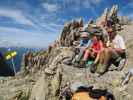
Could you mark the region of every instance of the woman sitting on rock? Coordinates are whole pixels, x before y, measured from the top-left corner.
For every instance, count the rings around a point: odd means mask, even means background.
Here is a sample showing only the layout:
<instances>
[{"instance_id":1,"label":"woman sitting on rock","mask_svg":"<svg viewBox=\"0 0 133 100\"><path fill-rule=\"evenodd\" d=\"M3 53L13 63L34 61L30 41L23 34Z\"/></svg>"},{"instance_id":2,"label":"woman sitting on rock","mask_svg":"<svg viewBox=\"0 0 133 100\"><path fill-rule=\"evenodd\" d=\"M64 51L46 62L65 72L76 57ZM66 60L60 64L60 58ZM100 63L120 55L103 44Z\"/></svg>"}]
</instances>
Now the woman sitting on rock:
<instances>
[{"instance_id":1,"label":"woman sitting on rock","mask_svg":"<svg viewBox=\"0 0 133 100\"><path fill-rule=\"evenodd\" d=\"M90 57L93 58L94 58L94 62L93 62L92 66L94 66L98 63L99 59L99 55L100 53L104 48L103 41L102 40L102 36L101 32L95 31L97 32L94 32L92 39L92 43L90 47L87 49L86 49L83 59L83 63L86 63Z\"/></svg>"}]
</instances>

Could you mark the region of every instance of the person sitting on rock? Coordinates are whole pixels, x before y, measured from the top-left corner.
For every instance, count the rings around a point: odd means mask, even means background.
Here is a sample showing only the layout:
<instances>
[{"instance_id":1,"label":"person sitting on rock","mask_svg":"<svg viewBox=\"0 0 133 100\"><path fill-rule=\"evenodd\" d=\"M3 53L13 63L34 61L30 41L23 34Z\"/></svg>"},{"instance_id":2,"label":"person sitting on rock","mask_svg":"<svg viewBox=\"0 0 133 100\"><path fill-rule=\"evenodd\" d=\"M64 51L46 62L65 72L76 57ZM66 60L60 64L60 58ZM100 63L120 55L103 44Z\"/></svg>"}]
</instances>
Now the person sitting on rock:
<instances>
[{"instance_id":1,"label":"person sitting on rock","mask_svg":"<svg viewBox=\"0 0 133 100\"><path fill-rule=\"evenodd\" d=\"M95 32L93 33L92 42L91 46L87 49L86 49L83 59L83 63L86 63L90 57L93 58L94 58L94 62L93 62L92 66L95 66L98 62L99 60L99 56L100 52L104 49L104 45L102 39L103 41L102 36L102 34L101 33L97 31L98 32Z\"/></svg>"},{"instance_id":2,"label":"person sitting on rock","mask_svg":"<svg viewBox=\"0 0 133 100\"><path fill-rule=\"evenodd\" d=\"M119 71L120 70L124 67L125 61L126 60L122 58L126 58L126 48L124 40L122 36L116 33L116 29L114 28L112 28L112 29L109 33L110 40L111 42L109 46L111 47L108 47L108 50L113 53L112 58L116 59L114 64L117 66L118 66Z\"/></svg>"},{"instance_id":3,"label":"person sitting on rock","mask_svg":"<svg viewBox=\"0 0 133 100\"><path fill-rule=\"evenodd\" d=\"M81 37L79 46L76 48L79 48L80 51L76 58L73 60L73 63L77 62L78 64L82 58L85 51L87 47L89 47L91 43L91 40L89 38L89 33L85 32L83 32L82 34L81 32Z\"/></svg>"},{"instance_id":4,"label":"person sitting on rock","mask_svg":"<svg viewBox=\"0 0 133 100\"><path fill-rule=\"evenodd\" d=\"M110 65L113 64L116 66L117 66L117 70L122 70L123 66L124 68L125 63L125 59L122 59L126 57L125 49L126 51L126 49L124 41L122 37L123 36L121 36L118 34L116 32L114 28L110 28L109 30L108 28L108 31L110 39L111 42L110 42L108 47L104 48L104 49L101 53L100 51L99 64L97 67L98 70L97 73L102 74L104 74L107 70Z\"/></svg>"}]
</instances>

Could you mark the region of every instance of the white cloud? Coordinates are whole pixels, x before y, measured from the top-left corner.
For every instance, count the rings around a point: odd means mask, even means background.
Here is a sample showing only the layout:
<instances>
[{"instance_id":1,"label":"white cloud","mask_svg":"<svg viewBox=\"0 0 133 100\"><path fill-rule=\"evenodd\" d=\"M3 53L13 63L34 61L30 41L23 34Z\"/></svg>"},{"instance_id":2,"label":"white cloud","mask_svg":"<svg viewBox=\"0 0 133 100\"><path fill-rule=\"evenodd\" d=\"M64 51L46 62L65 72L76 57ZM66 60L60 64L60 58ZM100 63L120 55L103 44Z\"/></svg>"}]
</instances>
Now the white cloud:
<instances>
[{"instance_id":1,"label":"white cloud","mask_svg":"<svg viewBox=\"0 0 133 100\"><path fill-rule=\"evenodd\" d=\"M12 9L8 9L0 8L0 16L6 17L10 18L20 24L33 25L34 25L32 21L26 18L23 13L19 10Z\"/></svg>"},{"instance_id":2,"label":"white cloud","mask_svg":"<svg viewBox=\"0 0 133 100\"><path fill-rule=\"evenodd\" d=\"M44 3L42 4L45 9L49 12L54 12L58 11L59 7L57 4Z\"/></svg>"},{"instance_id":3,"label":"white cloud","mask_svg":"<svg viewBox=\"0 0 133 100\"><path fill-rule=\"evenodd\" d=\"M0 26L0 33L2 38L2 36L6 37L10 36L14 37L18 37L17 36L23 38L24 35L25 36L36 36L40 35L36 33L38 32L34 31L26 30L13 27L6 27ZM22 37L21 37L21 36L22 36Z\"/></svg>"},{"instance_id":4,"label":"white cloud","mask_svg":"<svg viewBox=\"0 0 133 100\"><path fill-rule=\"evenodd\" d=\"M53 23L48 23L50 24L46 23L42 23L41 26L48 30L52 32L58 33L63 27L64 25Z\"/></svg>"},{"instance_id":5,"label":"white cloud","mask_svg":"<svg viewBox=\"0 0 133 100\"><path fill-rule=\"evenodd\" d=\"M65 0L61 3L63 4L60 4L60 9L58 9L62 12L63 12L68 9L75 12L79 12L82 8L88 8L86 9L95 8L93 7L98 5L103 1L101 0Z\"/></svg>"},{"instance_id":6,"label":"white cloud","mask_svg":"<svg viewBox=\"0 0 133 100\"><path fill-rule=\"evenodd\" d=\"M64 25L54 23L50 23L50 26L57 27L63 27Z\"/></svg>"},{"instance_id":7,"label":"white cloud","mask_svg":"<svg viewBox=\"0 0 133 100\"><path fill-rule=\"evenodd\" d=\"M64 5L65 3L69 8L69 5L73 5L71 6L75 9L76 6L76 9L80 9L81 6L87 8L89 8L93 6L93 5L97 5L103 0L68 0L64 1Z\"/></svg>"},{"instance_id":8,"label":"white cloud","mask_svg":"<svg viewBox=\"0 0 133 100\"><path fill-rule=\"evenodd\" d=\"M102 1L100 0L84 0L83 5L85 8L91 8L93 3L93 5L97 5Z\"/></svg>"},{"instance_id":9,"label":"white cloud","mask_svg":"<svg viewBox=\"0 0 133 100\"><path fill-rule=\"evenodd\" d=\"M12 27L2 27L1 25L0 30L0 47L11 46L16 46L21 47L19 46L34 47L45 47L49 45L51 43L57 38L57 34L53 33L55 34L51 34L48 32L44 32L46 33L36 30L28 30L20 29Z\"/></svg>"},{"instance_id":10,"label":"white cloud","mask_svg":"<svg viewBox=\"0 0 133 100\"><path fill-rule=\"evenodd\" d=\"M133 8L133 1L129 2L126 6L128 6L132 8Z\"/></svg>"},{"instance_id":11,"label":"white cloud","mask_svg":"<svg viewBox=\"0 0 133 100\"><path fill-rule=\"evenodd\" d=\"M39 30L39 29L43 31L42 26L44 29L44 24L43 26L42 22L46 24L45 27L47 30L52 30L50 31L56 30L50 26L50 25L43 21L41 21L38 19L33 18L31 15L29 15L30 19L28 19L28 18L25 17L23 13L19 10L15 9L16 10L10 9L0 9L0 16L7 17L16 22L20 24L28 25L32 26L36 29ZM16 28L10 28L12 29L8 28L6 30L6 27L2 27L2 29L0 26L0 30L1 32L4 28L5 31L5 28L7 33L8 30L12 32L12 30L17 32L18 33L20 32L23 33L21 32L25 33L25 31L23 32L24 31ZM33 20L35 20L33 21L37 23L35 24L30 20L31 19ZM44 15L41 15L48 18L49 20L50 15L49 17Z\"/></svg>"},{"instance_id":12,"label":"white cloud","mask_svg":"<svg viewBox=\"0 0 133 100\"><path fill-rule=\"evenodd\" d=\"M93 0L91 1L95 4L99 4L102 0Z\"/></svg>"},{"instance_id":13,"label":"white cloud","mask_svg":"<svg viewBox=\"0 0 133 100\"><path fill-rule=\"evenodd\" d=\"M122 9L120 10L124 10L129 9L129 10L133 9L133 1L129 1L131 2L127 2L127 4L126 4L120 8Z\"/></svg>"}]
</instances>

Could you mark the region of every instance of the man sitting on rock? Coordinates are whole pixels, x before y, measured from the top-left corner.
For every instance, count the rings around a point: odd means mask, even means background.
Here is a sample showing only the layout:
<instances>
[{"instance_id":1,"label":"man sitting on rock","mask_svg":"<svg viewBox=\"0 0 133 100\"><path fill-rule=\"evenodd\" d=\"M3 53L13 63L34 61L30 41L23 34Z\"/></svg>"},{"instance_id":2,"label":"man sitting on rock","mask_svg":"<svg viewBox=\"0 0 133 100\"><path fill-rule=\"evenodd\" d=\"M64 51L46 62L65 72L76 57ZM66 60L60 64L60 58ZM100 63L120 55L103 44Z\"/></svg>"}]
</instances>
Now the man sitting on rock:
<instances>
[{"instance_id":1,"label":"man sitting on rock","mask_svg":"<svg viewBox=\"0 0 133 100\"><path fill-rule=\"evenodd\" d=\"M108 47L104 48L103 52L100 53L100 57L98 69L99 69L98 73L101 74L105 73L108 68L111 64L115 64L113 65L117 66L117 70L122 70L123 66L124 68L125 63L125 59L122 59L126 57L125 49L126 51L126 49L124 41L122 37L122 35L121 37L118 33L117 35L115 28L111 28L109 29L108 30L108 31L110 39L111 42L110 42Z\"/></svg>"},{"instance_id":2,"label":"man sitting on rock","mask_svg":"<svg viewBox=\"0 0 133 100\"><path fill-rule=\"evenodd\" d=\"M116 59L114 63L117 67L118 65L118 70L120 70L124 67L125 61L125 59L122 59L126 57L126 48L124 40L122 36L116 33L116 29L115 28L113 29L109 32L110 42L111 40L110 47L108 49L111 53L112 51L112 56L113 60Z\"/></svg>"}]
</instances>

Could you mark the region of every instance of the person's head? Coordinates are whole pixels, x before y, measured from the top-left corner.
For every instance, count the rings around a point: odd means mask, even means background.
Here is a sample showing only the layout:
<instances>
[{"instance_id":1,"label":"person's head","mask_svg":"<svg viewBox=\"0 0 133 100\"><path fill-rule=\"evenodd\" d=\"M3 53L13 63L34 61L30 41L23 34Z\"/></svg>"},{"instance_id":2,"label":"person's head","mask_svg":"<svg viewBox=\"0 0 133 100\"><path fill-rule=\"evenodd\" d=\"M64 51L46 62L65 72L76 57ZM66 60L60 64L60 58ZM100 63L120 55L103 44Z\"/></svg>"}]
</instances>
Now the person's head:
<instances>
[{"instance_id":1,"label":"person's head","mask_svg":"<svg viewBox=\"0 0 133 100\"><path fill-rule=\"evenodd\" d=\"M116 34L115 28L111 27L107 29L107 30L109 37L111 40L115 38Z\"/></svg>"},{"instance_id":2,"label":"person's head","mask_svg":"<svg viewBox=\"0 0 133 100\"><path fill-rule=\"evenodd\" d=\"M96 42L100 40L102 40L102 34L99 32L95 32L96 33L93 33L92 39L95 43Z\"/></svg>"},{"instance_id":3,"label":"person's head","mask_svg":"<svg viewBox=\"0 0 133 100\"><path fill-rule=\"evenodd\" d=\"M115 26L114 25L114 21L113 23L112 19L108 19L106 22L106 26L109 27Z\"/></svg>"},{"instance_id":4,"label":"person's head","mask_svg":"<svg viewBox=\"0 0 133 100\"><path fill-rule=\"evenodd\" d=\"M89 34L86 32L82 32L80 38L84 40L89 39Z\"/></svg>"},{"instance_id":5,"label":"person's head","mask_svg":"<svg viewBox=\"0 0 133 100\"><path fill-rule=\"evenodd\" d=\"M98 40L97 36L95 35L92 36L92 41L95 42L99 41Z\"/></svg>"}]
</instances>

